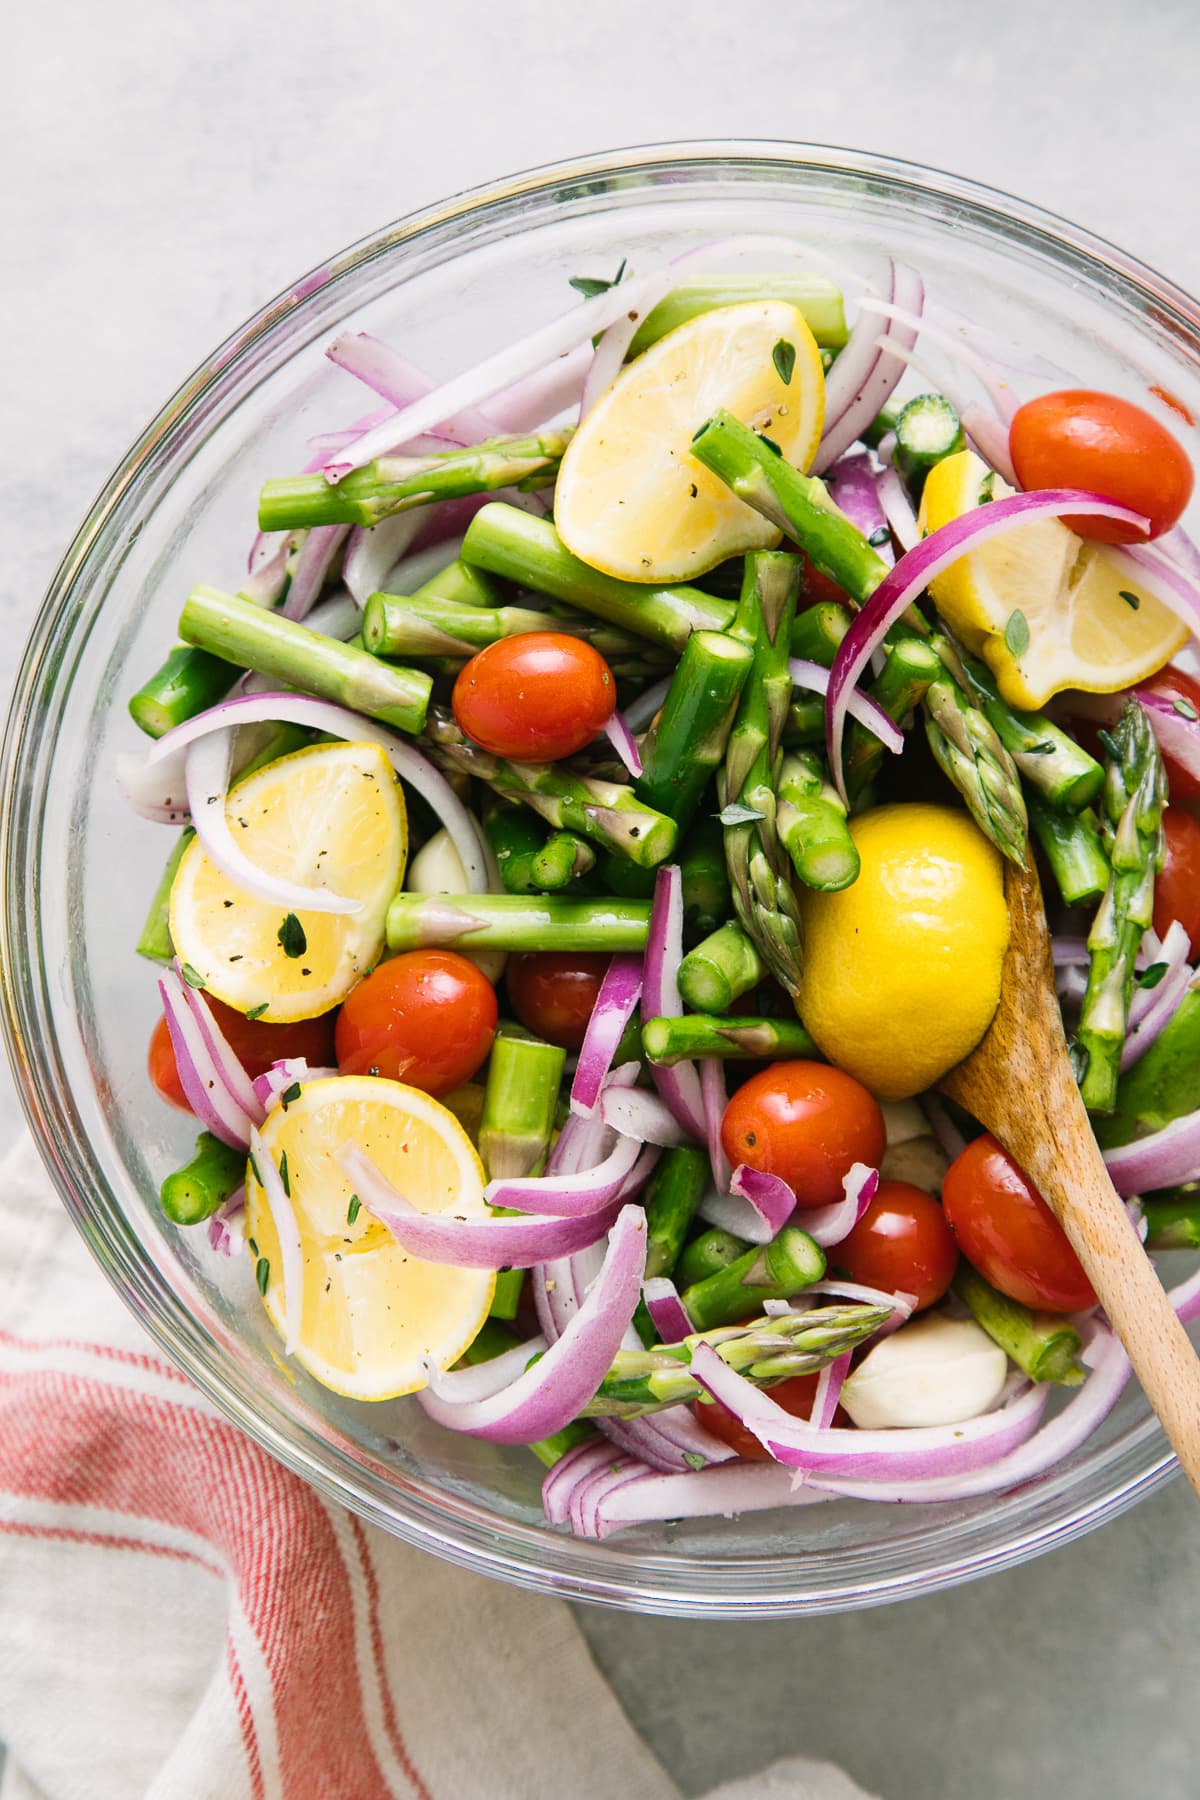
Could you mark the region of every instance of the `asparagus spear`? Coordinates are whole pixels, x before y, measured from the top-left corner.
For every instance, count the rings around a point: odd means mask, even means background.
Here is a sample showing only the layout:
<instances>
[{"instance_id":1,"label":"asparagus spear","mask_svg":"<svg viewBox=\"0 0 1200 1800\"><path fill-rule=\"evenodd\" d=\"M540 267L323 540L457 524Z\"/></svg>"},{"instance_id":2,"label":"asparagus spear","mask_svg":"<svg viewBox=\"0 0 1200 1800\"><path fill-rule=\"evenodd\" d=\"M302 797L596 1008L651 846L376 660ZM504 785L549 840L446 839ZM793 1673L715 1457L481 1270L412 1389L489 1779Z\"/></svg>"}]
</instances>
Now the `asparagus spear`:
<instances>
[{"instance_id":1,"label":"asparagus spear","mask_svg":"<svg viewBox=\"0 0 1200 1800\"><path fill-rule=\"evenodd\" d=\"M929 643L914 633L909 635L894 635L894 641L884 644L884 666L869 688L870 695L896 724L902 726L923 700L930 686L943 673L940 660ZM853 720L847 734L845 765L848 792L853 803L874 778L885 755L882 741Z\"/></svg>"},{"instance_id":2,"label":"asparagus spear","mask_svg":"<svg viewBox=\"0 0 1200 1800\"><path fill-rule=\"evenodd\" d=\"M466 563L459 557L444 567L415 589L411 597L418 600L441 601L453 604L493 608L503 604L502 585L485 571Z\"/></svg>"},{"instance_id":3,"label":"asparagus spear","mask_svg":"<svg viewBox=\"0 0 1200 1800\"><path fill-rule=\"evenodd\" d=\"M1077 1358L1081 1345L1080 1336L1068 1319L1058 1314L1036 1313L991 1287L969 1264L961 1261L952 1286L979 1324L1031 1380L1075 1387L1084 1381L1086 1372Z\"/></svg>"},{"instance_id":4,"label":"asparagus spear","mask_svg":"<svg viewBox=\"0 0 1200 1800\"><path fill-rule=\"evenodd\" d=\"M223 699L237 674L222 657L185 645L178 645L171 651L163 664L129 700L129 712L135 724L149 736L155 739Z\"/></svg>"},{"instance_id":5,"label":"asparagus spear","mask_svg":"<svg viewBox=\"0 0 1200 1800\"><path fill-rule=\"evenodd\" d=\"M702 1233L685 1246L680 1256L676 1271L676 1284L685 1289L728 1267L746 1254L750 1248L748 1244L723 1228L713 1227Z\"/></svg>"},{"instance_id":6,"label":"asparagus spear","mask_svg":"<svg viewBox=\"0 0 1200 1800\"><path fill-rule=\"evenodd\" d=\"M688 937L712 932L728 917L732 909L732 897L726 861L723 830L715 818L706 818L694 825L688 834L679 856L684 930Z\"/></svg>"},{"instance_id":7,"label":"asparagus spear","mask_svg":"<svg viewBox=\"0 0 1200 1800\"><path fill-rule=\"evenodd\" d=\"M690 823L711 776L723 760L734 716L753 661L752 646L721 633L700 630L688 638L659 716L642 746L643 774L635 780L635 791L645 803L675 819L682 831Z\"/></svg>"},{"instance_id":8,"label":"asparagus spear","mask_svg":"<svg viewBox=\"0 0 1200 1800\"><path fill-rule=\"evenodd\" d=\"M533 1038L500 1030L493 1041L477 1145L488 1179L516 1179L540 1172L551 1138L565 1057L565 1050Z\"/></svg>"},{"instance_id":9,"label":"asparagus spear","mask_svg":"<svg viewBox=\"0 0 1200 1800\"><path fill-rule=\"evenodd\" d=\"M753 1247L723 1269L687 1287L680 1297L698 1332L738 1323L759 1313L767 1300L789 1299L825 1276L826 1256L812 1238L798 1228L785 1226L767 1246Z\"/></svg>"},{"instance_id":10,"label":"asparagus spear","mask_svg":"<svg viewBox=\"0 0 1200 1800\"><path fill-rule=\"evenodd\" d=\"M954 654L954 671L981 705L1024 780L1033 786L1048 802L1075 811L1087 805L1099 795L1104 779L1103 766L1070 736L1042 714L1020 712L1006 705L986 664L961 652L955 653L940 633L932 641L947 665Z\"/></svg>"},{"instance_id":11,"label":"asparagus spear","mask_svg":"<svg viewBox=\"0 0 1200 1800\"><path fill-rule=\"evenodd\" d=\"M825 702L823 696L798 689L790 701L782 739L784 745L790 747L804 747L823 746L825 738Z\"/></svg>"},{"instance_id":12,"label":"asparagus spear","mask_svg":"<svg viewBox=\"0 0 1200 1800\"><path fill-rule=\"evenodd\" d=\"M732 618L733 606L694 587L644 585L626 582L603 574L569 554L550 523L497 501L483 507L469 525L461 551L464 560L597 616L626 631L680 653L693 631L722 631Z\"/></svg>"},{"instance_id":13,"label":"asparagus spear","mask_svg":"<svg viewBox=\"0 0 1200 1800\"><path fill-rule=\"evenodd\" d=\"M676 826L670 818L644 805L629 786L574 775L564 764L512 763L491 755L469 741L452 716L435 707L429 711L426 729L438 762L485 781L500 797L529 806L556 828L573 832L604 848L617 851L642 866L652 867L668 858L676 843Z\"/></svg>"},{"instance_id":14,"label":"asparagus spear","mask_svg":"<svg viewBox=\"0 0 1200 1800\"><path fill-rule=\"evenodd\" d=\"M476 652L501 639L538 632L550 632L577 637L589 643L605 658L644 658L645 642L606 624L578 615L553 614L515 606L485 607L418 595L408 596L379 592L369 596L362 614L362 637L365 648L377 656L471 658Z\"/></svg>"},{"instance_id":15,"label":"asparagus spear","mask_svg":"<svg viewBox=\"0 0 1200 1800\"><path fill-rule=\"evenodd\" d=\"M1108 887L1109 868L1096 815L1090 807L1076 813L1052 805L1031 793L1027 800L1031 828L1047 859L1064 902L1069 905L1098 900Z\"/></svg>"},{"instance_id":16,"label":"asparagus spear","mask_svg":"<svg viewBox=\"0 0 1200 1800\"><path fill-rule=\"evenodd\" d=\"M647 1058L658 1066L672 1066L681 1061L706 1057L753 1060L819 1059L820 1053L808 1032L798 1020L692 1013L681 1017L649 1019L642 1024L642 1042Z\"/></svg>"},{"instance_id":17,"label":"asparagus spear","mask_svg":"<svg viewBox=\"0 0 1200 1800\"><path fill-rule=\"evenodd\" d=\"M259 526L263 532L347 523L370 527L395 514L434 501L464 497L505 487L535 488L552 485L571 432L548 431L533 435L495 438L473 446L430 456L389 456L352 471L334 487L319 473L266 481L259 496Z\"/></svg>"},{"instance_id":18,"label":"asparagus spear","mask_svg":"<svg viewBox=\"0 0 1200 1800\"><path fill-rule=\"evenodd\" d=\"M645 1208L647 1241L646 1278L673 1275L686 1237L710 1179L710 1165L708 1153L691 1146L676 1146L665 1151L643 1191L642 1202Z\"/></svg>"},{"instance_id":19,"label":"asparagus spear","mask_svg":"<svg viewBox=\"0 0 1200 1800\"><path fill-rule=\"evenodd\" d=\"M363 651L329 638L242 599L201 585L190 593L180 620L180 635L188 641L240 667L253 669L308 693L339 703L408 733L418 733L424 724L432 683L429 675L387 664Z\"/></svg>"},{"instance_id":20,"label":"asparagus spear","mask_svg":"<svg viewBox=\"0 0 1200 1800\"><path fill-rule=\"evenodd\" d=\"M795 753L784 757L778 773L776 822L779 838L790 856L797 875L806 886L822 891L837 891L851 885L859 874L860 860L846 823L846 808L835 789L827 782L822 764L814 753Z\"/></svg>"},{"instance_id":21,"label":"asparagus spear","mask_svg":"<svg viewBox=\"0 0 1200 1800\"><path fill-rule=\"evenodd\" d=\"M196 1225L214 1214L246 1179L246 1154L228 1146L208 1131L198 1135L192 1159L184 1166L166 1177L161 1186L160 1197L163 1210L168 1218L180 1225Z\"/></svg>"},{"instance_id":22,"label":"asparagus spear","mask_svg":"<svg viewBox=\"0 0 1200 1800\"><path fill-rule=\"evenodd\" d=\"M1147 1226L1146 1249L1153 1251L1200 1248L1200 1184L1187 1183L1167 1194L1154 1195L1142 1200L1142 1210Z\"/></svg>"},{"instance_id":23,"label":"asparagus spear","mask_svg":"<svg viewBox=\"0 0 1200 1800\"><path fill-rule=\"evenodd\" d=\"M721 785L726 858L738 921L773 974L794 997L799 985L800 927L789 862L776 830L775 762L793 686L788 668L789 635L797 597L799 569L797 559L785 553L764 552L747 555L742 595L731 631L753 645L754 662L728 743Z\"/></svg>"},{"instance_id":24,"label":"asparagus spear","mask_svg":"<svg viewBox=\"0 0 1200 1800\"><path fill-rule=\"evenodd\" d=\"M937 463L965 448L965 440L957 413L949 401L939 394L927 393L915 397L902 407L894 426L896 441L892 459L894 465L908 486L915 500L919 500L928 473Z\"/></svg>"},{"instance_id":25,"label":"asparagus spear","mask_svg":"<svg viewBox=\"0 0 1200 1800\"><path fill-rule=\"evenodd\" d=\"M822 481L796 471L766 440L722 410L697 432L690 453L724 480L732 491L799 542L811 560L861 606L886 576L887 566L855 526L834 506ZM992 725L948 668L925 694L927 734L937 761L960 791L975 820L1008 859L1023 866L1026 840L1026 815L1017 769Z\"/></svg>"},{"instance_id":26,"label":"asparagus spear","mask_svg":"<svg viewBox=\"0 0 1200 1800\"><path fill-rule=\"evenodd\" d=\"M762 299L781 299L790 302L802 313L819 347L841 349L847 337L842 294L824 277L802 273L777 273L768 275L725 275L698 276L677 286L646 315L632 341L628 354L630 359L691 318L715 308Z\"/></svg>"},{"instance_id":27,"label":"asparagus spear","mask_svg":"<svg viewBox=\"0 0 1200 1800\"><path fill-rule=\"evenodd\" d=\"M1080 1087L1086 1107L1103 1114L1113 1110L1138 950L1144 932L1152 923L1154 881L1164 855L1162 816L1167 797L1165 773L1147 713L1136 701L1127 703L1105 745L1109 752L1104 792L1104 808L1110 830L1110 872L1106 890L1089 935L1090 968L1076 1040L1076 1062L1081 1062Z\"/></svg>"},{"instance_id":28,"label":"asparagus spear","mask_svg":"<svg viewBox=\"0 0 1200 1800\"><path fill-rule=\"evenodd\" d=\"M156 889L136 946L137 953L149 959L163 963L170 963L175 955L169 929L169 908L171 891L177 870L188 845L196 833L190 828L186 828L179 834Z\"/></svg>"},{"instance_id":29,"label":"asparagus spear","mask_svg":"<svg viewBox=\"0 0 1200 1800\"><path fill-rule=\"evenodd\" d=\"M424 895L401 892L392 899L387 916L387 942L393 951L431 946L469 949L493 948L514 951L643 951L647 938L650 903L636 900L565 899L557 895Z\"/></svg>"},{"instance_id":30,"label":"asparagus spear","mask_svg":"<svg viewBox=\"0 0 1200 1800\"><path fill-rule=\"evenodd\" d=\"M889 1308L854 1303L835 1305L696 1333L675 1344L648 1349L619 1351L592 1401L583 1410L583 1416L629 1418L701 1398L703 1390L689 1372L691 1356L698 1343L708 1343L727 1364L762 1386L819 1369L862 1343L892 1315Z\"/></svg>"},{"instance_id":31,"label":"asparagus spear","mask_svg":"<svg viewBox=\"0 0 1200 1800\"><path fill-rule=\"evenodd\" d=\"M852 623L853 616L849 609L834 601L822 601L797 612L790 634L790 647L792 656L816 662L826 668L832 667L838 650Z\"/></svg>"},{"instance_id":32,"label":"asparagus spear","mask_svg":"<svg viewBox=\"0 0 1200 1800\"><path fill-rule=\"evenodd\" d=\"M736 922L727 922L682 958L678 974L681 995L689 1006L701 1013L724 1013L744 994L757 985L766 973L764 962L753 942Z\"/></svg>"},{"instance_id":33,"label":"asparagus spear","mask_svg":"<svg viewBox=\"0 0 1200 1800\"><path fill-rule=\"evenodd\" d=\"M485 827L506 892L517 894L563 890L581 875L589 872L595 863L595 852L585 840L570 832L556 831L547 834L543 826L525 808L496 806L488 815Z\"/></svg>"}]
</instances>

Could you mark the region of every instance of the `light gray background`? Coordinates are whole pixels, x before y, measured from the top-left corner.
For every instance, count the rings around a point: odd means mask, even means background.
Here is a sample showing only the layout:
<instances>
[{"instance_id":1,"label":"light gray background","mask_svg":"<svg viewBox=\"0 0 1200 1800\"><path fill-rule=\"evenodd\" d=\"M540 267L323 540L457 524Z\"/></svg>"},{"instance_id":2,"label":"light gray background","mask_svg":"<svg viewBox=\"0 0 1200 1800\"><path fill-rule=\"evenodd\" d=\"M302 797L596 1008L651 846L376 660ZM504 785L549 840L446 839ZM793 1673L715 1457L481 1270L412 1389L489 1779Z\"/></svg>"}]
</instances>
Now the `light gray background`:
<instances>
[{"instance_id":1,"label":"light gray background","mask_svg":"<svg viewBox=\"0 0 1200 1800\"><path fill-rule=\"evenodd\" d=\"M108 468L193 365L250 311L341 245L420 204L532 163L633 142L711 135L776 136L848 144L921 160L996 184L1078 220L1200 291L1200 243L1195 220L1200 17L1194 0L1014 0L1006 7L969 0L600 0L425 0L292 0L280 5L244 0L57 0L7 21L0 84L0 408L6 472L0 492L0 693L6 698L20 643L58 556ZM1134 1792L1175 1800L1200 1794L1199 1517L1180 1483L1083 1543L981 1585L882 1612L759 1627L671 1623L586 1611L580 1622L636 1721L690 1792L791 1749L835 1758L889 1800L1004 1800L1027 1791L1099 1799ZM0 1077L0 1142L17 1129L17 1103Z\"/></svg>"}]
</instances>

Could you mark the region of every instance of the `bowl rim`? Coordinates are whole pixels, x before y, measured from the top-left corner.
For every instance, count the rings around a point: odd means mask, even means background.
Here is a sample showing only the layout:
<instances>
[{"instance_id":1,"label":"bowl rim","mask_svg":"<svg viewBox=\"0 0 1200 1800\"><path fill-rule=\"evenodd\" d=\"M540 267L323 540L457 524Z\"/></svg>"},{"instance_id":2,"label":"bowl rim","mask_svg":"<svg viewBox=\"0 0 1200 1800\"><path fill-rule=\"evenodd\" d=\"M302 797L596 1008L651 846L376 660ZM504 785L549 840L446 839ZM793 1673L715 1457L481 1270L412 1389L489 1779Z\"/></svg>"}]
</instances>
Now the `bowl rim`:
<instances>
[{"instance_id":1,"label":"bowl rim","mask_svg":"<svg viewBox=\"0 0 1200 1800\"><path fill-rule=\"evenodd\" d=\"M802 1581L803 1555L791 1552L777 1558L798 1572L793 1585L755 1593L763 1559L705 1558L716 1581L707 1593L688 1591L687 1566L661 1557L565 1538L513 1522L485 1531L453 1502L435 1504L395 1488L402 1518L339 1478L335 1464L313 1459L312 1438L297 1444L245 1403L166 1314L136 1307L87 1195L91 1183L71 1173L83 1147L43 1101L27 1041L13 930L19 913L12 847L23 747L31 715L30 698L48 641L56 635L93 547L152 457L230 369L295 313L307 298L378 256L455 221L478 217L493 207L570 184L685 165L765 167L870 177L911 195L961 202L1007 235L1017 226L1060 253L1067 248L1139 292L1184 335L1200 341L1200 303L1172 282L1096 234L998 188L902 159L844 148L771 139L718 138L635 145L552 162L470 188L403 216L338 252L263 305L194 369L159 410L109 475L74 535L38 608L16 675L0 759L0 846L6 888L0 930L0 1024L25 1119L60 1198L105 1275L169 1359L180 1367L222 1414L327 1498L443 1559L544 1593L666 1615L751 1619L841 1611L937 1591L1019 1563L1114 1518L1170 1480L1179 1468L1165 1441L1139 1471L1048 1521L1034 1523L986 1549L974 1545L934 1567L910 1568L864 1582L821 1587ZM1140 1448L1156 1430L1151 1418L1137 1434Z\"/></svg>"}]
</instances>

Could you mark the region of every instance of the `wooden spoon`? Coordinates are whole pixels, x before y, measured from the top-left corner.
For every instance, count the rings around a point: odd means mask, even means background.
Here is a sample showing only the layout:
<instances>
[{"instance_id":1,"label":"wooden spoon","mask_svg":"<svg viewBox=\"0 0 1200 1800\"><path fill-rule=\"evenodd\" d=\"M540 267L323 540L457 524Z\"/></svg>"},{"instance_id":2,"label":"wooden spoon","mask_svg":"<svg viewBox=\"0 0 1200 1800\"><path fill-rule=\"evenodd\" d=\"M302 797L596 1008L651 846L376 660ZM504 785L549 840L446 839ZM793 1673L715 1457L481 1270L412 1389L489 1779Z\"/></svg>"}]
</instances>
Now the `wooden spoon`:
<instances>
[{"instance_id":1,"label":"wooden spoon","mask_svg":"<svg viewBox=\"0 0 1200 1800\"><path fill-rule=\"evenodd\" d=\"M1006 870L1006 891L1012 934L1003 965L999 1005L988 1031L976 1049L939 1082L940 1090L975 1116L1009 1152L1057 1215L1195 1491L1200 1495L1200 1362L1144 1251L1107 1172L1070 1065L1054 983L1051 949L1037 871L1019 871L1010 864Z\"/></svg>"}]
</instances>

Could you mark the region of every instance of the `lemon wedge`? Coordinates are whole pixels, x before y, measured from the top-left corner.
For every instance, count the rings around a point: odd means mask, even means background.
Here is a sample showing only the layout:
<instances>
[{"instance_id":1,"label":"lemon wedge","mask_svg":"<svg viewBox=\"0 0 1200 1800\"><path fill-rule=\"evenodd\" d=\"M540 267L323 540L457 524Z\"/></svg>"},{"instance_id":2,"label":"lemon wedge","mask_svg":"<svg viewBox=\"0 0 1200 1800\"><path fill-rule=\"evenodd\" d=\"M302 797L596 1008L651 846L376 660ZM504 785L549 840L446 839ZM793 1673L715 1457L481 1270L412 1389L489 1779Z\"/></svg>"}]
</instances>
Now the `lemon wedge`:
<instances>
[{"instance_id":1,"label":"lemon wedge","mask_svg":"<svg viewBox=\"0 0 1200 1800\"><path fill-rule=\"evenodd\" d=\"M1056 519L1021 524L966 554L930 582L930 591L947 624L991 666L1003 698L1016 708L1035 710L1066 687L1107 694L1130 686L1160 669L1187 642L1188 630L1156 594L1144 576L1109 546L1082 539ZM919 517L923 532L936 530L991 498L1000 499L1013 491L971 451L963 451L936 464L926 479Z\"/></svg>"},{"instance_id":2,"label":"lemon wedge","mask_svg":"<svg viewBox=\"0 0 1200 1800\"><path fill-rule=\"evenodd\" d=\"M664 337L622 371L584 420L563 457L555 492L555 525L566 547L583 561L609 575L635 582L686 581L734 554L778 545L781 533L689 455L690 440L720 407L771 437L791 463L806 470L820 441L824 414L824 376L818 348L803 314L789 302L765 300L727 306L700 315Z\"/></svg>"},{"instance_id":3,"label":"lemon wedge","mask_svg":"<svg viewBox=\"0 0 1200 1800\"><path fill-rule=\"evenodd\" d=\"M425 1357L444 1369L460 1358L487 1318L496 1283L493 1272L428 1263L409 1254L365 1206L357 1206L351 1184L336 1162L336 1152L349 1142L357 1145L419 1210L485 1218L483 1167L463 1128L446 1108L419 1090L376 1077L342 1077L304 1083L298 1097L272 1110L261 1131L259 1152L285 1170L300 1247L301 1291L298 1302L285 1291L288 1258L252 1163L246 1181L246 1232L266 1311L281 1336L292 1326L296 1359L328 1389L359 1400L383 1400L425 1386Z\"/></svg>"},{"instance_id":4,"label":"lemon wedge","mask_svg":"<svg viewBox=\"0 0 1200 1800\"><path fill-rule=\"evenodd\" d=\"M313 1017L338 1004L383 950L386 910L403 877L407 848L407 823L403 796L389 759L376 744L337 743L312 747L273 762L231 788L226 805L227 820L241 850L264 871L361 902L356 913L287 915L280 905L259 900L222 874L196 839L184 854L172 886L169 916L170 935L179 959L199 974L207 991L236 1009L275 1023Z\"/></svg>"}]
</instances>

